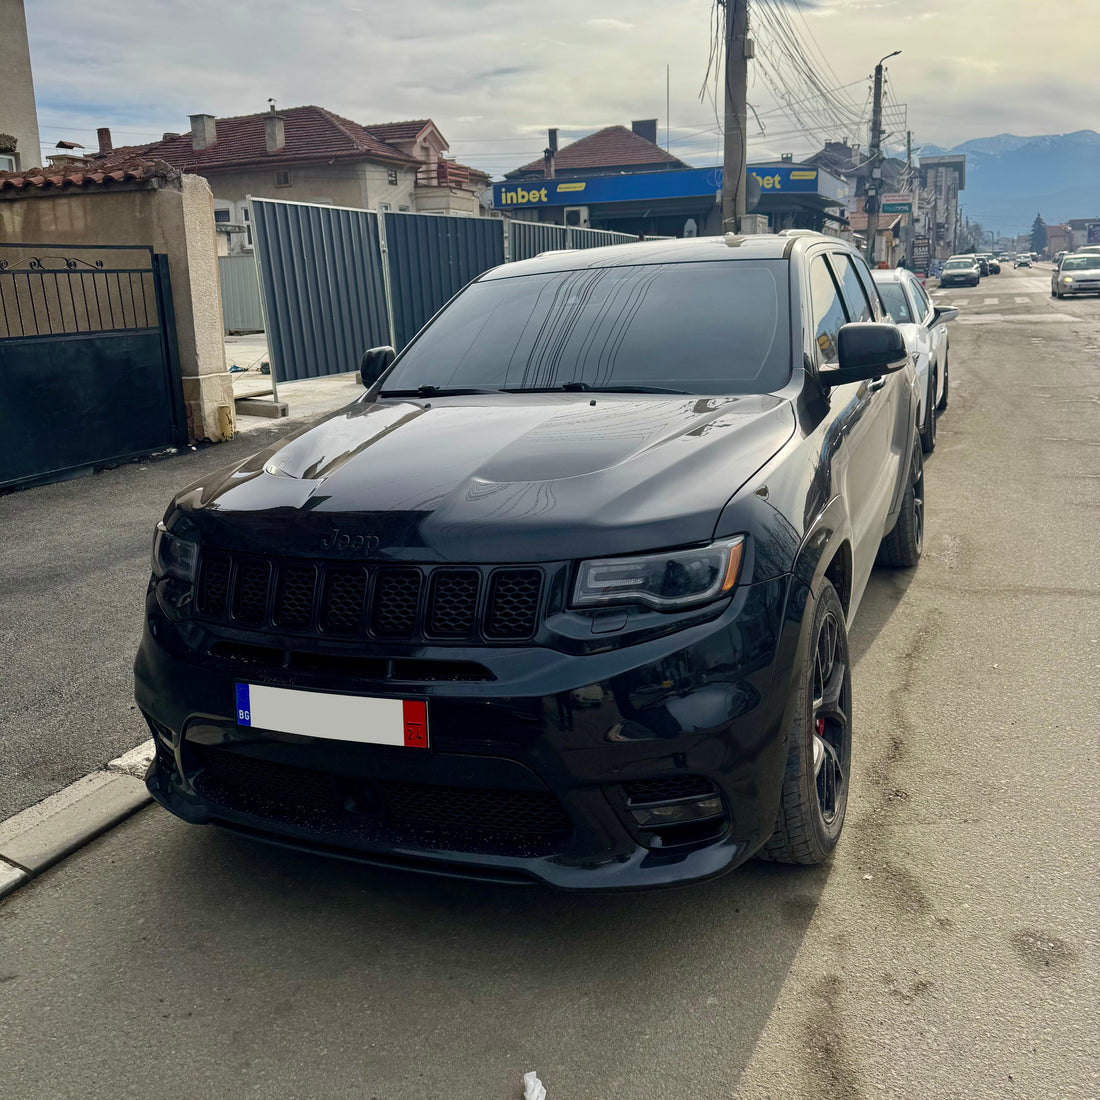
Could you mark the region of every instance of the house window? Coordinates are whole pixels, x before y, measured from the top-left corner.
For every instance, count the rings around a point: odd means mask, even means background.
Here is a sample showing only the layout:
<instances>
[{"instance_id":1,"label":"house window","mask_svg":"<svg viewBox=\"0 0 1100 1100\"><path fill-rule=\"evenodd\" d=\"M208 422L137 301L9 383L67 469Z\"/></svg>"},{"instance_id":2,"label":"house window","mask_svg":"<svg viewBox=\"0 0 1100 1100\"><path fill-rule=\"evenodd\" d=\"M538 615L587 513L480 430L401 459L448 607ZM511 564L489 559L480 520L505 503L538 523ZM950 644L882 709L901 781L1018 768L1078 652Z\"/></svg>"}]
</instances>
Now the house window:
<instances>
[{"instance_id":1,"label":"house window","mask_svg":"<svg viewBox=\"0 0 1100 1100\"><path fill-rule=\"evenodd\" d=\"M379 202L379 210L383 212L388 212L392 210L392 204L385 202Z\"/></svg>"},{"instance_id":2,"label":"house window","mask_svg":"<svg viewBox=\"0 0 1100 1100\"><path fill-rule=\"evenodd\" d=\"M246 241L246 247L252 248L253 244L252 228L250 222L250 212L247 205L243 205L241 209L242 217L242 221L245 225Z\"/></svg>"},{"instance_id":3,"label":"house window","mask_svg":"<svg viewBox=\"0 0 1100 1100\"><path fill-rule=\"evenodd\" d=\"M287 187L291 185L289 171L280 171L275 173L275 186L280 187Z\"/></svg>"},{"instance_id":4,"label":"house window","mask_svg":"<svg viewBox=\"0 0 1100 1100\"><path fill-rule=\"evenodd\" d=\"M0 171L16 171L16 165L15 158L12 156L0 154Z\"/></svg>"},{"instance_id":5,"label":"house window","mask_svg":"<svg viewBox=\"0 0 1100 1100\"><path fill-rule=\"evenodd\" d=\"M411 208L407 205L398 205L398 212L409 212Z\"/></svg>"},{"instance_id":6,"label":"house window","mask_svg":"<svg viewBox=\"0 0 1100 1100\"><path fill-rule=\"evenodd\" d=\"M216 223L230 223L231 211L227 208L225 209L214 209L214 219Z\"/></svg>"},{"instance_id":7,"label":"house window","mask_svg":"<svg viewBox=\"0 0 1100 1100\"><path fill-rule=\"evenodd\" d=\"M397 186L398 182L398 175L396 169L389 169L387 172L387 178L389 186Z\"/></svg>"}]
</instances>

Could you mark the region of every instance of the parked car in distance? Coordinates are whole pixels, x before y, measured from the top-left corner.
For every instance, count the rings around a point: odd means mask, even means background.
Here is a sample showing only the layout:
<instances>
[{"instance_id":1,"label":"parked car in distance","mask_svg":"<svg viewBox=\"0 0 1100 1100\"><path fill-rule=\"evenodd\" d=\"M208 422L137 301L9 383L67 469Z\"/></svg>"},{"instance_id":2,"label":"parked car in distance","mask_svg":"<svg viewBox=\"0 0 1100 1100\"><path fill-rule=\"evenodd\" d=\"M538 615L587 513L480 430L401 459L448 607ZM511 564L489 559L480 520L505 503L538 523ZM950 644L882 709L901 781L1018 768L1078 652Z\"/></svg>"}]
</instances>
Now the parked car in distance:
<instances>
[{"instance_id":1,"label":"parked car in distance","mask_svg":"<svg viewBox=\"0 0 1100 1100\"><path fill-rule=\"evenodd\" d=\"M1031 268L1032 264L1030 254L1022 253L1017 255L1014 261L1014 268Z\"/></svg>"},{"instance_id":2,"label":"parked car in distance","mask_svg":"<svg viewBox=\"0 0 1100 1100\"><path fill-rule=\"evenodd\" d=\"M910 354L914 376L914 387L918 400L916 418L923 451L926 455L934 450L936 435L936 411L947 408L949 381L949 343L947 323L959 316L956 307L935 307L917 279L908 271L899 269L892 271L874 271L873 277L888 312L903 334Z\"/></svg>"},{"instance_id":3,"label":"parked car in distance","mask_svg":"<svg viewBox=\"0 0 1100 1100\"><path fill-rule=\"evenodd\" d=\"M1064 257L1057 269L1052 273L1051 288L1051 296L1057 298L1080 294L1100 293L1100 252L1096 253L1072 253Z\"/></svg>"},{"instance_id":4,"label":"parked car in distance","mask_svg":"<svg viewBox=\"0 0 1100 1100\"><path fill-rule=\"evenodd\" d=\"M941 286L978 286L980 281L980 269L973 257L956 256L948 259L943 266L939 277Z\"/></svg>"},{"instance_id":5,"label":"parked car in distance","mask_svg":"<svg viewBox=\"0 0 1100 1100\"><path fill-rule=\"evenodd\" d=\"M803 230L775 235L704 237L551 254L486 271L452 299L395 359L392 347L369 349L361 366L366 393L340 413L186 488L171 501L157 530L135 679L136 700L153 734L157 753L146 782L155 799L180 817L299 849L442 875L598 889L663 885L712 878L755 855L804 865L824 861L842 833L853 763L851 659L846 638L874 564L915 566L923 549L924 477L905 337L886 315L863 257L838 239Z\"/></svg>"},{"instance_id":6,"label":"parked car in distance","mask_svg":"<svg viewBox=\"0 0 1100 1100\"><path fill-rule=\"evenodd\" d=\"M1061 250L1056 252L1052 258L1052 262L1056 265L1060 263L1063 258L1067 255L1067 250Z\"/></svg>"},{"instance_id":7,"label":"parked car in distance","mask_svg":"<svg viewBox=\"0 0 1100 1100\"><path fill-rule=\"evenodd\" d=\"M1091 245L1084 245L1074 250L1075 254L1100 254L1100 244L1095 244Z\"/></svg>"},{"instance_id":8,"label":"parked car in distance","mask_svg":"<svg viewBox=\"0 0 1100 1100\"><path fill-rule=\"evenodd\" d=\"M995 275L1000 274L1001 270L1000 262L994 257L991 256L987 258L987 262L990 274Z\"/></svg>"}]
</instances>

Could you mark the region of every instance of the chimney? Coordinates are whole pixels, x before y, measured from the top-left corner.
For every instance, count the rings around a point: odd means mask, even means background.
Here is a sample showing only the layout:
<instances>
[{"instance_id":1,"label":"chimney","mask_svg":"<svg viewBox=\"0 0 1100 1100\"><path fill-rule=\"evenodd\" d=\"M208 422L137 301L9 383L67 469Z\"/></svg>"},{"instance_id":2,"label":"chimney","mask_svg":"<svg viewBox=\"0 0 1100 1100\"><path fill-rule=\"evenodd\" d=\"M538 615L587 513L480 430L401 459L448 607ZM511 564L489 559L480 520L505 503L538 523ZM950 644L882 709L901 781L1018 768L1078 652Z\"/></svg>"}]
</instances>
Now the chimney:
<instances>
[{"instance_id":1,"label":"chimney","mask_svg":"<svg viewBox=\"0 0 1100 1100\"><path fill-rule=\"evenodd\" d=\"M113 149L111 133L108 127L97 128L97 134L99 150L99 154L102 155L112 152Z\"/></svg>"},{"instance_id":2,"label":"chimney","mask_svg":"<svg viewBox=\"0 0 1100 1100\"><path fill-rule=\"evenodd\" d=\"M284 119L275 114L274 102L271 102L269 112L264 118L265 134L265 143L267 152L274 153L282 149L285 145L285 132Z\"/></svg>"},{"instance_id":3,"label":"chimney","mask_svg":"<svg viewBox=\"0 0 1100 1100\"><path fill-rule=\"evenodd\" d=\"M645 120L636 120L632 122L632 131L639 136L654 144L657 144L657 119L649 119Z\"/></svg>"},{"instance_id":4,"label":"chimney","mask_svg":"<svg viewBox=\"0 0 1100 1100\"><path fill-rule=\"evenodd\" d=\"M213 115L203 114L190 115L192 143L195 150L205 149L217 141L216 127L216 120Z\"/></svg>"},{"instance_id":5,"label":"chimney","mask_svg":"<svg viewBox=\"0 0 1100 1100\"><path fill-rule=\"evenodd\" d=\"M551 179L555 178L555 158L558 147L558 132L557 128L550 128L548 131L548 145L544 152L544 178Z\"/></svg>"}]
</instances>

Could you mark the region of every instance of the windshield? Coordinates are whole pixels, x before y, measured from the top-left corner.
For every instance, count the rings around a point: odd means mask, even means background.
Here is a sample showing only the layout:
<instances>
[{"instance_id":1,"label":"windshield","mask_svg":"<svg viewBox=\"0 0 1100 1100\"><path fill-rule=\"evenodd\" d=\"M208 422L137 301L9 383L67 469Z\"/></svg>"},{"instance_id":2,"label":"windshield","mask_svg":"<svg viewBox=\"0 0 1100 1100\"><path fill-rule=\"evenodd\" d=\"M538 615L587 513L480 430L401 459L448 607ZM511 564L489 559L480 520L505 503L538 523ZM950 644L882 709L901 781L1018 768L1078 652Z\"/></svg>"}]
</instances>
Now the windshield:
<instances>
[{"instance_id":1,"label":"windshield","mask_svg":"<svg viewBox=\"0 0 1100 1100\"><path fill-rule=\"evenodd\" d=\"M382 395L433 387L439 390L468 387L518 390L570 388L614 389L662 389L699 394L768 392L786 385L791 370L787 264L778 260L731 261L589 268L493 279L471 284L408 347L385 382Z\"/></svg>"},{"instance_id":2,"label":"windshield","mask_svg":"<svg viewBox=\"0 0 1100 1100\"><path fill-rule=\"evenodd\" d=\"M1066 258L1062 264L1062 270L1079 270L1100 268L1100 255L1087 255L1083 256L1071 256Z\"/></svg>"},{"instance_id":3,"label":"windshield","mask_svg":"<svg viewBox=\"0 0 1100 1100\"><path fill-rule=\"evenodd\" d=\"M945 266L946 269L959 269L974 267L974 262L970 261L960 260L957 261L953 260L948 262Z\"/></svg>"},{"instance_id":4,"label":"windshield","mask_svg":"<svg viewBox=\"0 0 1100 1100\"><path fill-rule=\"evenodd\" d=\"M911 323L913 319L901 285L897 283L875 282L888 311L896 323Z\"/></svg>"}]
</instances>

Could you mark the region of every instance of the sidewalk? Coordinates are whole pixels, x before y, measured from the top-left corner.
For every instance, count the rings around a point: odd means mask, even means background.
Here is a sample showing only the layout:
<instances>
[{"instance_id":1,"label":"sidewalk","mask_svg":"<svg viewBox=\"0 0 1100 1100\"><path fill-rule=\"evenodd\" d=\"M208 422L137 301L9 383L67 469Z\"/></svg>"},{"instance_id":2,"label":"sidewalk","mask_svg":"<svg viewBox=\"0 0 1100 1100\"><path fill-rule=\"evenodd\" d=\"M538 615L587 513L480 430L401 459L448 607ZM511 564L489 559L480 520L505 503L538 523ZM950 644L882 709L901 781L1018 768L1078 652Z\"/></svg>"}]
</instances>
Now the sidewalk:
<instances>
[{"instance_id":1,"label":"sidewalk","mask_svg":"<svg viewBox=\"0 0 1100 1100\"><path fill-rule=\"evenodd\" d=\"M356 380L355 372L277 383L278 400L288 405L288 417L280 418L244 414L238 405L236 420L237 435L306 418L315 418L337 410L350 403L362 394L363 388ZM226 336L225 343L227 369L234 364L247 370L231 374L235 400L250 398L266 402L274 402L271 374L260 373L261 363L270 360L265 335L260 333L243 336Z\"/></svg>"}]
</instances>

